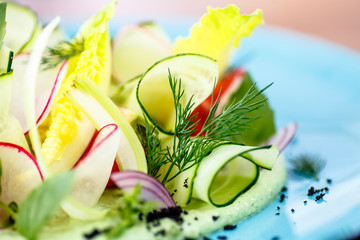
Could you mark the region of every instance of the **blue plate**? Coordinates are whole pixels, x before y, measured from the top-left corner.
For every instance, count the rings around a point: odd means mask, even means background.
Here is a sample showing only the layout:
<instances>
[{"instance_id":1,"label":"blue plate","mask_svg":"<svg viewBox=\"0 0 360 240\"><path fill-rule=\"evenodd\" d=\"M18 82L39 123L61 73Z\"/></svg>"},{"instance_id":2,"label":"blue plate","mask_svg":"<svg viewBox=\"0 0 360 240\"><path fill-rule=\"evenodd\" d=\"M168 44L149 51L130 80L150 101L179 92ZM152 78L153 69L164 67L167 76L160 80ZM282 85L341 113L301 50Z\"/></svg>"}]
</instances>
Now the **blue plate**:
<instances>
[{"instance_id":1,"label":"blue plate","mask_svg":"<svg viewBox=\"0 0 360 240\"><path fill-rule=\"evenodd\" d=\"M350 50L313 37L273 27L262 27L256 30L251 37L243 40L241 48L235 56L234 63L243 65L261 88L274 81L273 85L266 93L276 114L276 123L278 127L283 127L290 122L295 121L298 125L298 131L293 142L284 152L288 160L302 154L311 155L323 160L326 164L317 181L299 177L290 174L287 183L287 190L283 192L285 200L280 203L280 198L270 205L262 212L237 225L236 229L232 231L222 231L209 237L216 240L220 236L225 236L230 239L348 239L360 235L360 78L360 54ZM321 190L325 195L322 200L317 201L312 197L307 196L309 190L312 186L316 189ZM289 160L287 164L290 173L291 165Z\"/></svg>"},{"instance_id":2,"label":"blue plate","mask_svg":"<svg viewBox=\"0 0 360 240\"><path fill-rule=\"evenodd\" d=\"M274 81L273 86L266 91L270 103L275 111L277 127L281 128L291 122L296 122L298 126L298 131L295 138L284 152L287 159L291 159L302 154L306 154L317 157L326 161L326 166L320 174L318 181L299 177L289 174L287 185L287 190L283 192L285 199L280 203L280 197L260 213L238 224L235 230L229 231L222 231L210 236L209 239L233 239L346 239L360 236L360 106L360 54L340 46L332 44L316 38L273 27L263 26L256 29L252 36L242 40L241 47L234 57L234 65L242 65L252 76L259 86L263 87ZM172 39L178 36L187 36L192 21L175 21L160 22ZM325 195L322 200L317 201L312 197L307 196L309 188L322 189ZM67 31L71 34L77 31L72 25L66 24ZM291 164L288 160L288 168L290 173Z\"/></svg>"}]
</instances>

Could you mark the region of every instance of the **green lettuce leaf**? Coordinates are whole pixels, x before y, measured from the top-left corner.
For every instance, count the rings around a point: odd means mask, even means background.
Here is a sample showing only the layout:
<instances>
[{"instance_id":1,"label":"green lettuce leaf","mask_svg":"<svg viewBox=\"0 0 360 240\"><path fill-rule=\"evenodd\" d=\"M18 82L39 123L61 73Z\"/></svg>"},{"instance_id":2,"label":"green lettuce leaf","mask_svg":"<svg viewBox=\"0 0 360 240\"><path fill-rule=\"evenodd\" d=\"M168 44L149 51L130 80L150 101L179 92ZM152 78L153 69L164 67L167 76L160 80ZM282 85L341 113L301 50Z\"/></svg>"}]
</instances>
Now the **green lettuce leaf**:
<instances>
[{"instance_id":1,"label":"green lettuce leaf","mask_svg":"<svg viewBox=\"0 0 360 240\"><path fill-rule=\"evenodd\" d=\"M250 127L246 130L239 136L234 136L232 140L236 142L242 143L246 145L256 146L262 143L266 140L276 132L274 120L274 114L267 100L263 104L263 106L256 110L247 114L247 118L257 118L249 123ZM239 89L235 92L233 94L230 99L229 104L233 102L241 100L249 89L254 83L249 73L246 73L244 76L243 81ZM250 102L251 103L260 101L267 98L263 93L257 97ZM256 93L260 90L256 89Z\"/></svg>"}]
</instances>

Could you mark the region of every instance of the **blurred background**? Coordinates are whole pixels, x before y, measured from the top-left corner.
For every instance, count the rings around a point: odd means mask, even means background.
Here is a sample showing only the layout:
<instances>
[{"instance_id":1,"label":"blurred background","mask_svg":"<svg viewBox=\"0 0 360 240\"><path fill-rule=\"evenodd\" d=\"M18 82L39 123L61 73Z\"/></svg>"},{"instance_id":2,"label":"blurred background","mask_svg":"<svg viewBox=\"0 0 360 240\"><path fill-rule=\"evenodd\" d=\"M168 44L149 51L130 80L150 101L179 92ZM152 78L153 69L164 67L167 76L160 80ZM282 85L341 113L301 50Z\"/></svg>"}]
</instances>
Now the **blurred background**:
<instances>
[{"instance_id":1,"label":"blurred background","mask_svg":"<svg viewBox=\"0 0 360 240\"><path fill-rule=\"evenodd\" d=\"M116 18L122 21L145 21L149 20L164 21L164 19L175 20L181 18L194 22L202 16L206 11L206 6L219 7L223 7L229 4L234 4L238 6L243 14L249 14L259 7L263 10L265 20L267 25L274 25L310 34L340 44L357 51L360 52L360 0L345 0L341 1L335 0L265 0L175 0L132 0L130 1L118 0L116 11ZM60 16L67 19L84 20L94 13L108 1L102 0L16 0L33 8L44 21L51 19L55 16Z\"/></svg>"}]
</instances>

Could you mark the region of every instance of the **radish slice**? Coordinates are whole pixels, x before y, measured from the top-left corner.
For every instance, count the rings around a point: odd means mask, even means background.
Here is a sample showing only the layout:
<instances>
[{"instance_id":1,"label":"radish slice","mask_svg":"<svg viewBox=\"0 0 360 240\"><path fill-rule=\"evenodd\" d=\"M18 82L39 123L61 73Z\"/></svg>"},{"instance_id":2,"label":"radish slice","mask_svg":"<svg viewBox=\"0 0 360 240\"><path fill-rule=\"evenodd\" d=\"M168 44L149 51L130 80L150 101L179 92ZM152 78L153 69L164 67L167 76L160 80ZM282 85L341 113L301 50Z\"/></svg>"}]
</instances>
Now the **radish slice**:
<instances>
[{"instance_id":1,"label":"radish slice","mask_svg":"<svg viewBox=\"0 0 360 240\"><path fill-rule=\"evenodd\" d=\"M114 173L111 176L112 181L114 182L116 186L124 190L126 192L128 192L139 183L141 186L141 192L140 196L144 201L155 200L161 204L158 208L165 208L176 207L175 203L166 188L155 178L149 175L139 171L127 170L126 171L122 171Z\"/></svg>"},{"instance_id":2,"label":"radish slice","mask_svg":"<svg viewBox=\"0 0 360 240\"><path fill-rule=\"evenodd\" d=\"M279 152L281 152L290 142L293 138L296 132L297 128L297 124L295 123L291 123L284 128L280 130L275 134L268 140L262 145L274 145L278 147Z\"/></svg>"},{"instance_id":3,"label":"radish slice","mask_svg":"<svg viewBox=\"0 0 360 240\"><path fill-rule=\"evenodd\" d=\"M67 61L60 65L54 68L43 70L44 69L39 70L35 90L36 88L35 111L36 123L37 125L41 124L48 115L51 109L53 102L54 98L59 90L67 72L68 65ZM25 77L25 69L27 64L29 60L30 54L26 53L15 56L13 63L14 75L12 97L10 109L10 113L14 115L19 120L25 134L29 131L29 127L27 123L26 124L24 99L25 93L24 85Z\"/></svg>"},{"instance_id":4,"label":"radish slice","mask_svg":"<svg viewBox=\"0 0 360 240\"><path fill-rule=\"evenodd\" d=\"M68 199L61 205L62 209L70 216L77 219L93 219L101 216L100 212L91 209L98 201L105 189L110 176L118 146L120 142L120 132L118 126L115 124L109 124L100 129L88 151L75 167L75 176L73 188Z\"/></svg>"},{"instance_id":5,"label":"radish slice","mask_svg":"<svg viewBox=\"0 0 360 240\"><path fill-rule=\"evenodd\" d=\"M43 177L38 165L34 157L27 151L23 148L17 145L9 143L0 142L0 160L2 172L1 177L1 184L0 199L3 203L8 204L12 201L18 203L16 204L21 204L32 190L40 184L42 183ZM7 216L7 215L0 207L0 220Z\"/></svg>"}]
</instances>

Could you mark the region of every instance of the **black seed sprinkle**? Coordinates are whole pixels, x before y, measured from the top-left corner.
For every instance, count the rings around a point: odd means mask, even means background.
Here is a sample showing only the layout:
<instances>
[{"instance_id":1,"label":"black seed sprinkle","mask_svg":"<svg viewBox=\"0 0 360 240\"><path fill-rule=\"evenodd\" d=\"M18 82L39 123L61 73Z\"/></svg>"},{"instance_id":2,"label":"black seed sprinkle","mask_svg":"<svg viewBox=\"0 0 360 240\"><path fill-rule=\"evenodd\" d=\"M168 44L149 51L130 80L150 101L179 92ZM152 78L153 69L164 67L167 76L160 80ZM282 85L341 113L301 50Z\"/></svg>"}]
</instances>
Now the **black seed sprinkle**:
<instances>
[{"instance_id":1,"label":"black seed sprinkle","mask_svg":"<svg viewBox=\"0 0 360 240\"><path fill-rule=\"evenodd\" d=\"M305 206L307 205L307 201L306 200L304 201L303 202Z\"/></svg>"},{"instance_id":2,"label":"black seed sprinkle","mask_svg":"<svg viewBox=\"0 0 360 240\"><path fill-rule=\"evenodd\" d=\"M291 212L294 213L296 211L293 209L291 209Z\"/></svg>"},{"instance_id":3,"label":"black seed sprinkle","mask_svg":"<svg viewBox=\"0 0 360 240\"><path fill-rule=\"evenodd\" d=\"M218 239L221 239L226 240L228 238L225 236L218 236Z\"/></svg>"},{"instance_id":4,"label":"black seed sprinkle","mask_svg":"<svg viewBox=\"0 0 360 240\"><path fill-rule=\"evenodd\" d=\"M276 216L277 214L277 216L281 214L279 213L275 213Z\"/></svg>"},{"instance_id":5,"label":"black seed sprinkle","mask_svg":"<svg viewBox=\"0 0 360 240\"><path fill-rule=\"evenodd\" d=\"M153 235L155 236L165 236L166 235L166 231L163 229L161 230L160 230Z\"/></svg>"},{"instance_id":6,"label":"black seed sprinkle","mask_svg":"<svg viewBox=\"0 0 360 240\"><path fill-rule=\"evenodd\" d=\"M187 215L189 213L187 211L183 211L184 215Z\"/></svg>"},{"instance_id":7,"label":"black seed sprinkle","mask_svg":"<svg viewBox=\"0 0 360 240\"><path fill-rule=\"evenodd\" d=\"M213 221L214 221L218 220L219 216L212 216Z\"/></svg>"},{"instance_id":8,"label":"black seed sprinkle","mask_svg":"<svg viewBox=\"0 0 360 240\"><path fill-rule=\"evenodd\" d=\"M283 187L281 191L284 192L288 191L287 190L287 187Z\"/></svg>"},{"instance_id":9,"label":"black seed sprinkle","mask_svg":"<svg viewBox=\"0 0 360 240\"><path fill-rule=\"evenodd\" d=\"M203 240L212 240L210 238L204 237Z\"/></svg>"},{"instance_id":10,"label":"black seed sprinkle","mask_svg":"<svg viewBox=\"0 0 360 240\"><path fill-rule=\"evenodd\" d=\"M327 183L330 184L332 183L332 179L327 179Z\"/></svg>"},{"instance_id":11,"label":"black seed sprinkle","mask_svg":"<svg viewBox=\"0 0 360 240\"><path fill-rule=\"evenodd\" d=\"M281 239L277 236L275 236L271 239L274 240L278 240Z\"/></svg>"},{"instance_id":12,"label":"black seed sprinkle","mask_svg":"<svg viewBox=\"0 0 360 240\"><path fill-rule=\"evenodd\" d=\"M277 210L280 210L280 208L281 207L277 206Z\"/></svg>"},{"instance_id":13,"label":"black seed sprinkle","mask_svg":"<svg viewBox=\"0 0 360 240\"><path fill-rule=\"evenodd\" d=\"M188 188L188 178L186 178L184 182L184 185L182 185L186 188Z\"/></svg>"},{"instance_id":14,"label":"black seed sprinkle","mask_svg":"<svg viewBox=\"0 0 360 240\"><path fill-rule=\"evenodd\" d=\"M285 194L281 194L279 202L283 202L285 199Z\"/></svg>"},{"instance_id":15,"label":"black seed sprinkle","mask_svg":"<svg viewBox=\"0 0 360 240\"><path fill-rule=\"evenodd\" d=\"M194 217L194 220L197 221L199 219L196 217Z\"/></svg>"},{"instance_id":16,"label":"black seed sprinkle","mask_svg":"<svg viewBox=\"0 0 360 240\"><path fill-rule=\"evenodd\" d=\"M157 223L160 219L165 218L169 218L173 220L178 223L183 223L183 218L181 217L182 209L179 207L173 207L171 208L156 210L150 213L146 216L146 222L148 223L153 222Z\"/></svg>"},{"instance_id":17,"label":"black seed sprinkle","mask_svg":"<svg viewBox=\"0 0 360 240\"><path fill-rule=\"evenodd\" d=\"M315 201L318 201L322 199L324 195L325 196L326 195L322 193L321 193L315 197Z\"/></svg>"},{"instance_id":18,"label":"black seed sprinkle","mask_svg":"<svg viewBox=\"0 0 360 240\"><path fill-rule=\"evenodd\" d=\"M236 229L236 225L225 225L224 228L224 230L232 230Z\"/></svg>"},{"instance_id":19,"label":"black seed sprinkle","mask_svg":"<svg viewBox=\"0 0 360 240\"><path fill-rule=\"evenodd\" d=\"M174 189L174 192L177 192L177 189Z\"/></svg>"},{"instance_id":20,"label":"black seed sprinkle","mask_svg":"<svg viewBox=\"0 0 360 240\"><path fill-rule=\"evenodd\" d=\"M94 229L93 231L87 234L82 235L86 238L84 239L92 239L101 234L103 233L97 229Z\"/></svg>"}]
</instances>

